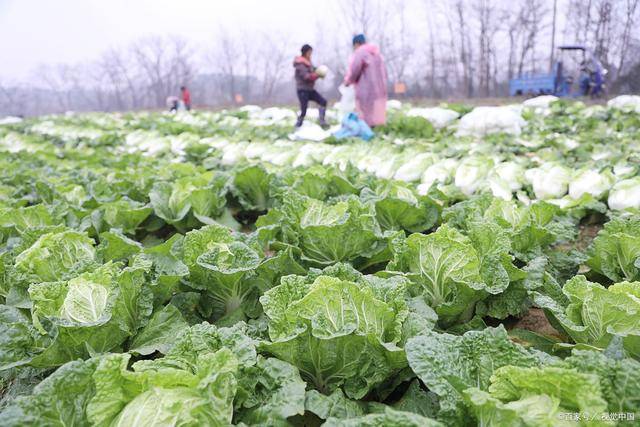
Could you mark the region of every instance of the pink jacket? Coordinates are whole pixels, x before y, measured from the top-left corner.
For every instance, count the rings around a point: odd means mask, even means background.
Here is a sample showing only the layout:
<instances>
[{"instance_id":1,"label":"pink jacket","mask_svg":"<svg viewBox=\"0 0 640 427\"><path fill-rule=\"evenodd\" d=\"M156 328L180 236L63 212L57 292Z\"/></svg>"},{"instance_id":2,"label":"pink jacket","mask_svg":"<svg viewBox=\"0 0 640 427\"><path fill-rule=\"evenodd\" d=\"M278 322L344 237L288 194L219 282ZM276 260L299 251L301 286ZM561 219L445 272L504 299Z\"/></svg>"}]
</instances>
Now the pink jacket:
<instances>
[{"instance_id":1,"label":"pink jacket","mask_svg":"<svg viewBox=\"0 0 640 427\"><path fill-rule=\"evenodd\" d=\"M370 126L384 125L386 118L387 86L387 74L384 59L380 53L379 48L375 45L366 43L357 48L350 57L347 73L344 80L345 84L353 84L355 89L356 103L356 108L361 118Z\"/></svg>"}]
</instances>

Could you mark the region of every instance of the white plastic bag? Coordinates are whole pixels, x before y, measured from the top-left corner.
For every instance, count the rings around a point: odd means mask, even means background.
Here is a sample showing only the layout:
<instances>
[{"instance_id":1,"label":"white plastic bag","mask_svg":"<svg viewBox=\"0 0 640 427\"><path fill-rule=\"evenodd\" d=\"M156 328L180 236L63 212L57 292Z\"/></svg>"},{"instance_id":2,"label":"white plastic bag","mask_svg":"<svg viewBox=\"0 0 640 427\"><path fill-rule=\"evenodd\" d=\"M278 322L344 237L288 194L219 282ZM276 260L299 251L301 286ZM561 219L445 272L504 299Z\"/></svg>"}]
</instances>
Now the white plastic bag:
<instances>
[{"instance_id":1,"label":"white plastic bag","mask_svg":"<svg viewBox=\"0 0 640 427\"><path fill-rule=\"evenodd\" d=\"M345 116L355 111L355 92L353 86L340 85L338 89L342 97L336 107L338 111L338 116L340 120Z\"/></svg>"}]
</instances>

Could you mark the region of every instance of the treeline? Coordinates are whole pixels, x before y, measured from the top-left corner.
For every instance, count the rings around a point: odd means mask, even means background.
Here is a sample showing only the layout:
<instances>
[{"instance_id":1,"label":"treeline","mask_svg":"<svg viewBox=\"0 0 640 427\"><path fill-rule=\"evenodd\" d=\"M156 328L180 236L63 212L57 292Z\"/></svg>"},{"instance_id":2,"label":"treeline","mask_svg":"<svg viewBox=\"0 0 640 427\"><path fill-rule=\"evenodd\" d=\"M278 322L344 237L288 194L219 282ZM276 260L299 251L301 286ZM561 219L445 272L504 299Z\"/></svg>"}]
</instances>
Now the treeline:
<instances>
[{"instance_id":1,"label":"treeline","mask_svg":"<svg viewBox=\"0 0 640 427\"><path fill-rule=\"evenodd\" d=\"M336 0L326 3L333 20L320 19L311 25L309 40L295 40L284 30L279 33L221 29L208 46L198 46L177 35L152 37L106 51L90 63L42 65L27 82L0 82L0 115L36 115L69 111L108 111L164 108L167 96L177 94L180 84L189 85L196 105L217 106L247 103L274 104L294 102L295 96L292 86L292 59L302 42L311 42L315 48L315 60L327 64L333 72L320 88L330 97L335 97L350 50L349 41L354 32L364 32L370 40L379 45L387 61L390 91L400 97L458 98L506 96L509 78L526 73L547 72L557 59L557 46L565 43L586 45L607 68L607 89L611 93L640 91L640 33L637 29L640 18L640 0L355 0L347 2Z\"/></svg>"}]
</instances>

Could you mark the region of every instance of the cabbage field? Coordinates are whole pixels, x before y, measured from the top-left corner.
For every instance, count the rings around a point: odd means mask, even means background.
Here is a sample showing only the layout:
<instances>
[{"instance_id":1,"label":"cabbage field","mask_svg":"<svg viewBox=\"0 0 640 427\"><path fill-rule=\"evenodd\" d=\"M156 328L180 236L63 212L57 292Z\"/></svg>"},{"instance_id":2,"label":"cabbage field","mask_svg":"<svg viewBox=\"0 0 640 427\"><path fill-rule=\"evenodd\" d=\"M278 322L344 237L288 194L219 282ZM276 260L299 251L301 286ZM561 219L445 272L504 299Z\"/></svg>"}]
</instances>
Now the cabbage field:
<instances>
[{"instance_id":1,"label":"cabbage field","mask_svg":"<svg viewBox=\"0 0 640 427\"><path fill-rule=\"evenodd\" d=\"M520 104L477 108L454 104L425 108L389 102L388 122L372 141L340 140L310 122L293 134L294 110L246 106L236 110L168 113L92 113L5 120L0 126L0 426L599 426L640 425L640 97L623 96L598 106L540 96Z\"/></svg>"}]
</instances>

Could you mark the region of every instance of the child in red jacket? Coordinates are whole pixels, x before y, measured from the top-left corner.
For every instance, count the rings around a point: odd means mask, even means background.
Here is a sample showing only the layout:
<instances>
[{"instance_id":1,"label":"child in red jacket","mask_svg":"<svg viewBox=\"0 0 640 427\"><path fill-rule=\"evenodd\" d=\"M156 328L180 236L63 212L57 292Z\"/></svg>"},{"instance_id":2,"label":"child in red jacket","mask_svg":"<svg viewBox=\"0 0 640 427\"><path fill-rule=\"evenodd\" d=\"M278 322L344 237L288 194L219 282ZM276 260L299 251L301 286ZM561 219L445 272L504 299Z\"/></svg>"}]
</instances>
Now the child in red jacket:
<instances>
[{"instance_id":1,"label":"child in red jacket","mask_svg":"<svg viewBox=\"0 0 640 427\"><path fill-rule=\"evenodd\" d=\"M180 91L181 89L182 101L187 111L191 110L191 96L189 91L185 86L181 86Z\"/></svg>"}]
</instances>

